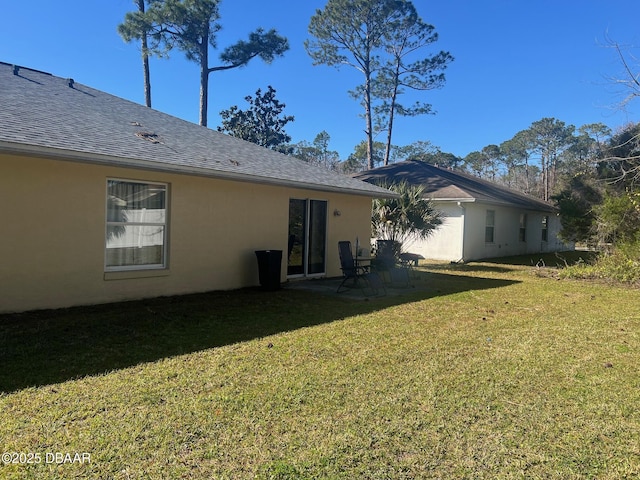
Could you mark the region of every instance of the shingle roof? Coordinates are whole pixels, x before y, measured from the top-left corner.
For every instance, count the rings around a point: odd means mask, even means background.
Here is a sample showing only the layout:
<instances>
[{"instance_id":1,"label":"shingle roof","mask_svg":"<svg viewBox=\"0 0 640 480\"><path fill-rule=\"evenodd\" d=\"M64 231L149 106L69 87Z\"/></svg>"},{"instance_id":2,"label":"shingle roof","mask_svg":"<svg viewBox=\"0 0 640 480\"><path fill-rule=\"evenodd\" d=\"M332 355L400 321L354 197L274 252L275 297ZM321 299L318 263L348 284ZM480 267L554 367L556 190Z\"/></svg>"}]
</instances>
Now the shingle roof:
<instances>
[{"instance_id":1,"label":"shingle roof","mask_svg":"<svg viewBox=\"0 0 640 480\"><path fill-rule=\"evenodd\" d=\"M223 178L377 197L390 195L388 191L353 178L310 165L297 159L177 118L72 81L45 73L0 62L0 152L20 153L93 163L100 163Z\"/></svg>"},{"instance_id":2,"label":"shingle roof","mask_svg":"<svg viewBox=\"0 0 640 480\"><path fill-rule=\"evenodd\" d=\"M468 202L479 202L514 206L527 209L552 212L556 211L555 207L549 203L522 193L464 173L441 168L416 160L409 160L358 173L353 177L372 183L384 181L390 182L405 181L410 184L417 184L425 186L427 196L434 200L444 200Z\"/></svg>"}]
</instances>

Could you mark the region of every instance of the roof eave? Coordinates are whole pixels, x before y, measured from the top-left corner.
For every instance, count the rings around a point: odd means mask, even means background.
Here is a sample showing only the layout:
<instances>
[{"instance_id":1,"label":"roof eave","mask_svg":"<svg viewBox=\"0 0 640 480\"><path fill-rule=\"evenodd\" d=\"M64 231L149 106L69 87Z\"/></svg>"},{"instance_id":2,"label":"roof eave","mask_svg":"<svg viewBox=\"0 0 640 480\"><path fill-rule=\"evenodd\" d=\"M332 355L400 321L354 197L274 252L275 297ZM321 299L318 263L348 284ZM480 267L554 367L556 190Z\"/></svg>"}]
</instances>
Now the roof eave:
<instances>
[{"instance_id":1,"label":"roof eave","mask_svg":"<svg viewBox=\"0 0 640 480\"><path fill-rule=\"evenodd\" d=\"M318 184L253 175L245 172L233 172L181 165L173 165L145 160L120 157L40 146L0 141L0 153L24 155L67 161L145 170L205 177L235 181L280 186L318 191L364 196L371 198L394 198L399 196L393 192L378 187L380 190L360 190L352 188Z\"/></svg>"},{"instance_id":2,"label":"roof eave","mask_svg":"<svg viewBox=\"0 0 640 480\"><path fill-rule=\"evenodd\" d=\"M549 205L543 204L524 204L502 201L497 201L486 200L484 201L478 201L478 203L485 203L489 205L505 206L506 207L516 208L533 211L555 212L559 210L556 207L550 204Z\"/></svg>"},{"instance_id":3,"label":"roof eave","mask_svg":"<svg viewBox=\"0 0 640 480\"><path fill-rule=\"evenodd\" d=\"M431 197L430 200L434 201L464 203L479 203L483 204L523 209L535 211L545 211L555 213L559 211L554 205L535 205L534 204L528 205L518 204L510 202L506 202L495 200L480 200L474 197L472 198L461 198L439 197Z\"/></svg>"},{"instance_id":4,"label":"roof eave","mask_svg":"<svg viewBox=\"0 0 640 480\"><path fill-rule=\"evenodd\" d=\"M477 202L475 198L462 197L458 198L446 197L430 197L430 200L435 201L460 202L458 203L472 203Z\"/></svg>"}]
</instances>

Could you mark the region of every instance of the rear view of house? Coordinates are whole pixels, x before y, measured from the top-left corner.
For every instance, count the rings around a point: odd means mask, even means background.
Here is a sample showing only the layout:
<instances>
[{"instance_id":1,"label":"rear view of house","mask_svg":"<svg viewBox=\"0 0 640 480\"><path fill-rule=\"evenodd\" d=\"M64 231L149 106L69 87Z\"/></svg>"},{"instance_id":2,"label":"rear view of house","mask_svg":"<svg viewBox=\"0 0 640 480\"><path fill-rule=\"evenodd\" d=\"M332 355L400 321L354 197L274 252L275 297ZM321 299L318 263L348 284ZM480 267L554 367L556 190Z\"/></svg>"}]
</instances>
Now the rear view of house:
<instances>
[{"instance_id":1,"label":"rear view of house","mask_svg":"<svg viewBox=\"0 0 640 480\"><path fill-rule=\"evenodd\" d=\"M281 281L297 277L341 275L337 247L338 240L369 238L371 198L390 194L370 184L321 169L298 160L87 87L72 80L0 62L0 202L3 222L0 240L3 262L0 272L0 313L111 302L149 297L245 287L259 284L256 250L282 250Z\"/></svg>"},{"instance_id":2,"label":"rear view of house","mask_svg":"<svg viewBox=\"0 0 640 480\"><path fill-rule=\"evenodd\" d=\"M425 195L433 201L434 205L443 215L443 223L427 240L410 245L405 245L405 249L431 259L454 261L465 261L514 255L561 251L573 249L573 245L565 244L558 236L561 226L561 220L557 209L551 204L516 191L470 175L441 168L420 161L410 160L359 173L354 177L372 183L388 183L405 181L406 183L425 186Z\"/></svg>"}]
</instances>

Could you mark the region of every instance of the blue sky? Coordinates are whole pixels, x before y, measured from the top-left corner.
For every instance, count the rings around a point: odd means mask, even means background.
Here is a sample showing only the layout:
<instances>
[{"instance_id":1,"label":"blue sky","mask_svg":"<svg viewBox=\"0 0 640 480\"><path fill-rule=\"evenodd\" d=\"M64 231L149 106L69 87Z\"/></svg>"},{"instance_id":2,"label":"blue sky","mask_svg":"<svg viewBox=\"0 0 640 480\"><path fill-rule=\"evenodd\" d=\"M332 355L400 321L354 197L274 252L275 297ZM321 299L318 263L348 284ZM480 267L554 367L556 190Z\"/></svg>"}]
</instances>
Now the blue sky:
<instances>
[{"instance_id":1,"label":"blue sky","mask_svg":"<svg viewBox=\"0 0 640 480\"><path fill-rule=\"evenodd\" d=\"M530 1L484 0L413 0L424 21L434 25L441 38L432 51L447 50L456 58L447 71L447 82L441 90L420 93L420 99L432 103L437 114L398 120L394 133L393 144L404 145L421 140L462 157L489 144L499 144L543 117L554 117L576 127L588 123L602 122L614 129L630 121L638 121L637 106L623 111L615 108L623 93L610 79L623 77L622 67L614 51L607 47L607 37L632 48L640 45L640 30L636 27L640 12L639 0L544 0ZM245 68L210 75L209 127L215 128L219 123L219 111L235 105L246 109L244 97L271 84L295 121L286 127L294 142L312 139L324 129L331 135L331 146L344 160L365 137L361 106L346 93L361 82L361 74L353 69L314 66L303 48L310 17L327 3L323 0L223 0L220 6L222 30L217 37L220 49L245 37L257 27L274 28L290 40L291 50L268 66L256 59ZM0 0L0 60L44 71L76 81L135 102L144 103L139 45L124 43L115 31L127 11L135 9L132 0L92 0L88 2L39 0L24 1ZM198 65L185 60L182 52L174 51L169 59L151 59L153 108L198 123ZM212 50L211 65L219 52Z\"/></svg>"}]
</instances>

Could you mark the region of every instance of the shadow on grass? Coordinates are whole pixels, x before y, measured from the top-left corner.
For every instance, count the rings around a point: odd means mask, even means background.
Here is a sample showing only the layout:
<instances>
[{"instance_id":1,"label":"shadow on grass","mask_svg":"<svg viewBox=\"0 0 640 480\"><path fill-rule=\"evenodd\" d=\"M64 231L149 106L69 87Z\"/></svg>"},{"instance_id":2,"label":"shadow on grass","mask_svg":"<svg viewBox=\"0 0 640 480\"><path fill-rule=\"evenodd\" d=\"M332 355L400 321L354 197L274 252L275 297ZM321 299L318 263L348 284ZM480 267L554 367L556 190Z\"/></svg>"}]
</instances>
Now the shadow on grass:
<instances>
[{"instance_id":1,"label":"shadow on grass","mask_svg":"<svg viewBox=\"0 0 640 480\"><path fill-rule=\"evenodd\" d=\"M488 259L478 261L489 263L505 265L536 266L545 267L553 267L564 268L580 262L592 262L599 254L593 251L584 251L576 250L574 251L569 251L553 253L543 253L505 257Z\"/></svg>"},{"instance_id":2,"label":"shadow on grass","mask_svg":"<svg viewBox=\"0 0 640 480\"><path fill-rule=\"evenodd\" d=\"M27 388L51 384L132 366L137 364L255 339L278 333L331 322L355 315L364 314L391 306L464 291L497 288L517 283L513 281L418 271L416 288L407 289L406 293L365 301L346 300L336 295L323 295L309 291L284 289L274 292L251 289L180 296L105 305L4 315L0 316L0 394Z\"/></svg>"},{"instance_id":3,"label":"shadow on grass","mask_svg":"<svg viewBox=\"0 0 640 480\"><path fill-rule=\"evenodd\" d=\"M507 273L516 269L505 266L501 266L489 265L485 263L452 263L428 264L422 264L430 270L455 270L456 272L493 273Z\"/></svg>"},{"instance_id":4,"label":"shadow on grass","mask_svg":"<svg viewBox=\"0 0 640 480\"><path fill-rule=\"evenodd\" d=\"M576 250L578 251L572 251L530 254L513 256L489 258L471 261L469 263L441 262L429 263L428 261L420 265L431 270L453 270L457 272L492 273L505 273L517 270L522 266L560 268L565 268L580 263L591 263L597 258L598 252L590 251Z\"/></svg>"}]
</instances>

